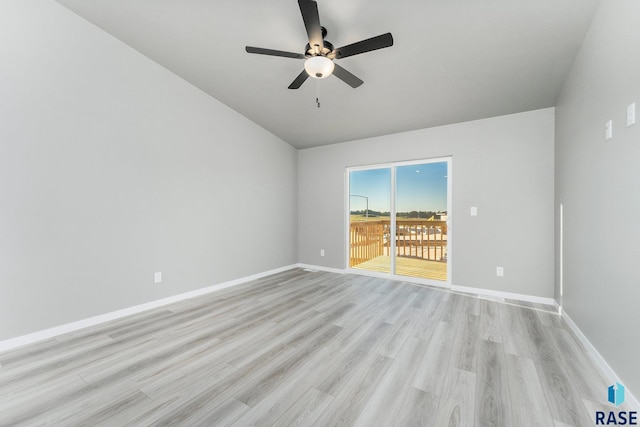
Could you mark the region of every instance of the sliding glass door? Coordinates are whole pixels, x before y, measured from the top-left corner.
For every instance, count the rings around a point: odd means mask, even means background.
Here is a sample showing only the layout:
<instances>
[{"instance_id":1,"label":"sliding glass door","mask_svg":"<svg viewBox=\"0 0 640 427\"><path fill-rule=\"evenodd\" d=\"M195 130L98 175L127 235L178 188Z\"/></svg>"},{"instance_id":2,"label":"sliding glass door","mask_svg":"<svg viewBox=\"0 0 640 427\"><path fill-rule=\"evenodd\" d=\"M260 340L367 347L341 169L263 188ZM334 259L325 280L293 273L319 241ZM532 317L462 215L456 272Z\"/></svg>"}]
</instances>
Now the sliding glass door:
<instances>
[{"instance_id":1,"label":"sliding glass door","mask_svg":"<svg viewBox=\"0 0 640 427\"><path fill-rule=\"evenodd\" d=\"M447 228L448 162L433 162L400 166L396 167L396 211L396 274L406 276L445 281L447 280L447 243L448 239Z\"/></svg>"},{"instance_id":2,"label":"sliding glass door","mask_svg":"<svg viewBox=\"0 0 640 427\"><path fill-rule=\"evenodd\" d=\"M448 214L450 202L450 157L416 162L406 162L366 168L353 168L348 170L349 212L349 267L357 269L448 283L450 258L450 231Z\"/></svg>"},{"instance_id":3,"label":"sliding glass door","mask_svg":"<svg viewBox=\"0 0 640 427\"><path fill-rule=\"evenodd\" d=\"M374 168L353 171L349 172L349 192L350 254L349 267L359 268L372 271L391 273L390 238L391 192L391 168Z\"/></svg>"}]
</instances>

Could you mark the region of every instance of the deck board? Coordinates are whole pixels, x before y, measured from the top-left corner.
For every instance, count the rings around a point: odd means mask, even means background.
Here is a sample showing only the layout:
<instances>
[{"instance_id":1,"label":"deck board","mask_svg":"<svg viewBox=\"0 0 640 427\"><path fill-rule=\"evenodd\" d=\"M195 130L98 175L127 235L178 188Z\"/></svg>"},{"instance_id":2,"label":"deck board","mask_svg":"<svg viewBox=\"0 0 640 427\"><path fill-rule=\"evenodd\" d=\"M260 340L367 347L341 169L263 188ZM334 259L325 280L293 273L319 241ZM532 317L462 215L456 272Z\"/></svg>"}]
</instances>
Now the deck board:
<instances>
[{"instance_id":1,"label":"deck board","mask_svg":"<svg viewBox=\"0 0 640 427\"><path fill-rule=\"evenodd\" d=\"M414 258L396 257L396 275L436 280L443 281L447 280L447 262L425 260ZM382 255L357 265L352 268L378 272L390 273L390 257Z\"/></svg>"}]
</instances>

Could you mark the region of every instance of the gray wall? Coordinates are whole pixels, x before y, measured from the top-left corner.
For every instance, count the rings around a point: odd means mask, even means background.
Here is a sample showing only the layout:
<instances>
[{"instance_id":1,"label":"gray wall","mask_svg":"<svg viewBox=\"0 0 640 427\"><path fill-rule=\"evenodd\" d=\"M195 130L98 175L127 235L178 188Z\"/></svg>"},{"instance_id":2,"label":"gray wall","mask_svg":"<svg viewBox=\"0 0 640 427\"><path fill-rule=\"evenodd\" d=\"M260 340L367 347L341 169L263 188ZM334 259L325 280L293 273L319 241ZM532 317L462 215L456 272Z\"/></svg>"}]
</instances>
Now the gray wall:
<instances>
[{"instance_id":1,"label":"gray wall","mask_svg":"<svg viewBox=\"0 0 640 427\"><path fill-rule=\"evenodd\" d=\"M299 151L299 261L303 263L345 269L345 167L453 155L452 270L452 284L553 298L554 258L554 186L553 182L554 112L553 108L339 144ZM505 267L505 277L495 276L496 265ZM478 207L479 215L471 218L469 210L472 205ZM320 249L325 249L326 257L320 257Z\"/></svg>"},{"instance_id":2,"label":"gray wall","mask_svg":"<svg viewBox=\"0 0 640 427\"><path fill-rule=\"evenodd\" d=\"M556 213L561 203L564 207L564 309L631 390L640 391L640 373L638 369L640 310L640 272L638 265L640 233L640 124L626 128L626 106L635 101L640 114L640 3L636 0L603 0L594 19L558 102L556 126ZM614 121L614 139L604 142L605 122L610 119ZM558 276L555 296L560 300Z\"/></svg>"},{"instance_id":3,"label":"gray wall","mask_svg":"<svg viewBox=\"0 0 640 427\"><path fill-rule=\"evenodd\" d=\"M7 0L0 2L0 198L0 340L51 327L297 262L297 155L295 149L54 2L47 0ZM153 284L154 271L163 271L163 284Z\"/></svg>"}]
</instances>

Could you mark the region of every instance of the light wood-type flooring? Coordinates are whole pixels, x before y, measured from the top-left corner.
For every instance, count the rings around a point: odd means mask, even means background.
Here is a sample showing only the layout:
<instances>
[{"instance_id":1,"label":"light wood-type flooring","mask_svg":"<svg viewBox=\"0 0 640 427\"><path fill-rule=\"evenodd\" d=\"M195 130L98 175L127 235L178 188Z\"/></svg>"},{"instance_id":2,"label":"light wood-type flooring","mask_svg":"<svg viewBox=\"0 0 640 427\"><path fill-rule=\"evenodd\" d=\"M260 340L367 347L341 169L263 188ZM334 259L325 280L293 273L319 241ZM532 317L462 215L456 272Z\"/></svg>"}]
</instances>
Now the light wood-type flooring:
<instances>
[{"instance_id":1,"label":"light wood-type flooring","mask_svg":"<svg viewBox=\"0 0 640 427\"><path fill-rule=\"evenodd\" d=\"M593 426L595 411L612 409L606 404L607 385L560 316L534 307L519 306L385 279L294 269L269 277L82 330L0 354L0 426L30 425L143 426L150 425L259 426L521 426Z\"/></svg>"}]
</instances>

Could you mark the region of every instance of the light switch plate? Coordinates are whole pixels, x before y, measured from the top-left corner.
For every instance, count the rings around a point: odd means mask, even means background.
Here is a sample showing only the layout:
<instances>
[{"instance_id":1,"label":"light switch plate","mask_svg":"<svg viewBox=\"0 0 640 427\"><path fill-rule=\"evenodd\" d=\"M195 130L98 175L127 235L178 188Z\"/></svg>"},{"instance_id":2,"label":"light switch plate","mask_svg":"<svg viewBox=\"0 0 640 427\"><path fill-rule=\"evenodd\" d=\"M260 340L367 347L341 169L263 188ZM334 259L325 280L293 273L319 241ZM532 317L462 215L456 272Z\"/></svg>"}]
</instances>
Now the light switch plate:
<instances>
[{"instance_id":1,"label":"light switch plate","mask_svg":"<svg viewBox=\"0 0 640 427\"><path fill-rule=\"evenodd\" d=\"M477 207L471 207L470 210L470 215L472 216L476 216L478 215L478 211Z\"/></svg>"}]
</instances>

